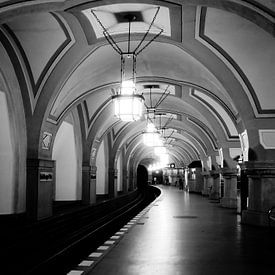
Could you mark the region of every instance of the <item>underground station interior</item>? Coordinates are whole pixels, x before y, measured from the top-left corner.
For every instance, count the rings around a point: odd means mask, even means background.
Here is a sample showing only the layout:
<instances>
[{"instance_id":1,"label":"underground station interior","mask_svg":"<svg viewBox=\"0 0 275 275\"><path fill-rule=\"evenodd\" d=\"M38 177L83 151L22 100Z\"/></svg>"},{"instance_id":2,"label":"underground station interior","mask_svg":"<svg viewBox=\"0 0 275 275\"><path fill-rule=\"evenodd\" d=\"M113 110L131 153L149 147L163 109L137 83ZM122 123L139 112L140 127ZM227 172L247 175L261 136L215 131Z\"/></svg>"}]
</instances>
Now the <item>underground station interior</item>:
<instances>
[{"instance_id":1,"label":"underground station interior","mask_svg":"<svg viewBox=\"0 0 275 275\"><path fill-rule=\"evenodd\" d=\"M275 2L271 0L168 0L128 1L47 0L28 1L2 0L0 4L0 206L1 274L140 275L157 273L161 275L234 274L275 274L275 38Z\"/></svg>"}]
</instances>

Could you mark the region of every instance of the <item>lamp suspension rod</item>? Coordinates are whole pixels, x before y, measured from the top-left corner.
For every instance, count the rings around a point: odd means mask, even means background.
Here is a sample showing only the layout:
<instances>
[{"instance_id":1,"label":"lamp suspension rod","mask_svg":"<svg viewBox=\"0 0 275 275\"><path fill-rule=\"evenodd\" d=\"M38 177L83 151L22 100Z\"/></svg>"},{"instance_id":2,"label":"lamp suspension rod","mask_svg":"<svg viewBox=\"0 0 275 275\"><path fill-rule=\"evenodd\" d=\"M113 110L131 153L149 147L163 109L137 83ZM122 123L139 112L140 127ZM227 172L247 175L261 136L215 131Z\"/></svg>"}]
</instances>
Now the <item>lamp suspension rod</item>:
<instances>
[{"instance_id":1,"label":"lamp suspension rod","mask_svg":"<svg viewBox=\"0 0 275 275\"><path fill-rule=\"evenodd\" d=\"M166 127L173 119L172 115L171 117L170 115L169 119L168 119L163 127L163 128L167 128Z\"/></svg>"},{"instance_id":2,"label":"lamp suspension rod","mask_svg":"<svg viewBox=\"0 0 275 275\"><path fill-rule=\"evenodd\" d=\"M162 114L160 112L159 117L159 129L161 130L162 129L161 124L161 118Z\"/></svg>"},{"instance_id":3,"label":"lamp suspension rod","mask_svg":"<svg viewBox=\"0 0 275 275\"><path fill-rule=\"evenodd\" d=\"M168 145L172 143L172 139L166 144Z\"/></svg>"},{"instance_id":4,"label":"lamp suspension rod","mask_svg":"<svg viewBox=\"0 0 275 275\"><path fill-rule=\"evenodd\" d=\"M160 36L163 31L162 29L158 34L154 37L145 45L143 46L145 47L141 48L137 53L136 51L136 55L140 54L143 50L149 46L158 36Z\"/></svg>"},{"instance_id":5,"label":"lamp suspension rod","mask_svg":"<svg viewBox=\"0 0 275 275\"><path fill-rule=\"evenodd\" d=\"M160 32L147 43L143 48L139 49L145 39L150 31L153 24L157 16L160 9L160 7L157 7L157 9L152 21L151 22L148 29L141 40L138 45L135 49L134 51L136 54L137 56L140 53L156 39L163 31L162 27L161 29L160 27Z\"/></svg>"},{"instance_id":6,"label":"lamp suspension rod","mask_svg":"<svg viewBox=\"0 0 275 275\"><path fill-rule=\"evenodd\" d=\"M128 38L128 55L130 52L130 37L131 23L131 19L129 16L129 25Z\"/></svg>"},{"instance_id":7,"label":"lamp suspension rod","mask_svg":"<svg viewBox=\"0 0 275 275\"><path fill-rule=\"evenodd\" d=\"M108 43L109 43L116 52L120 55L122 54L122 51L113 39L109 34L107 31L107 34L104 30L103 33L103 34Z\"/></svg>"},{"instance_id":8,"label":"lamp suspension rod","mask_svg":"<svg viewBox=\"0 0 275 275\"><path fill-rule=\"evenodd\" d=\"M166 138L167 140L173 135L174 131L175 130L173 130L170 135Z\"/></svg>"},{"instance_id":9,"label":"lamp suspension rod","mask_svg":"<svg viewBox=\"0 0 275 275\"><path fill-rule=\"evenodd\" d=\"M152 99L151 86L150 89L150 93L149 91L150 97L150 108L153 108L152 103Z\"/></svg>"},{"instance_id":10,"label":"lamp suspension rod","mask_svg":"<svg viewBox=\"0 0 275 275\"><path fill-rule=\"evenodd\" d=\"M149 120L152 124L156 124L155 123L154 119L149 118Z\"/></svg>"},{"instance_id":11,"label":"lamp suspension rod","mask_svg":"<svg viewBox=\"0 0 275 275\"><path fill-rule=\"evenodd\" d=\"M138 45L132 53L136 55L136 56L140 53L156 39L163 31L163 29L158 27L160 30L160 32L154 36L151 40L140 49L141 46L151 29L156 18L160 9L160 7L157 7L157 9L152 21L149 26L148 29L142 39L139 43ZM103 30L103 34L106 39L108 42L118 54L122 55L123 53L122 49L121 49L108 31L99 19L94 10L91 9L91 13L92 13L96 20ZM129 16L129 25L128 44L128 53L130 53L130 24L132 19L136 19L135 18L131 18L131 16Z\"/></svg>"},{"instance_id":12,"label":"lamp suspension rod","mask_svg":"<svg viewBox=\"0 0 275 275\"><path fill-rule=\"evenodd\" d=\"M103 30L103 34L106 39L108 42L118 54L122 54L123 53L121 49L114 40L108 31L104 26L97 16L95 12L91 9L91 13L92 13L96 20L99 24Z\"/></svg>"},{"instance_id":13,"label":"lamp suspension rod","mask_svg":"<svg viewBox=\"0 0 275 275\"><path fill-rule=\"evenodd\" d=\"M170 85L168 85L165 90L162 94L157 103L156 104L155 108L157 108L166 98L170 93L170 91L167 92L168 89Z\"/></svg>"},{"instance_id":14,"label":"lamp suspension rod","mask_svg":"<svg viewBox=\"0 0 275 275\"><path fill-rule=\"evenodd\" d=\"M155 109L153 105L152 98L152 92L151 91L152 87L150 85L149 92L150 106L150 108L144 101L144 104L146 108L146 109L150 109L148 108L153 109L154 108Z\"/></svg>"},{"instance_id":15,"label":"lamp suspension rod","mask_svg":"<svg viewBox=\"0 0 275 275\"><path fill-rule=\"evenodd\" d=\"M149 107L145 102L144 102L144 104L147 110ZM143 94L142 93L142 95L143 95Z\"/></svg>"}]
</instances>

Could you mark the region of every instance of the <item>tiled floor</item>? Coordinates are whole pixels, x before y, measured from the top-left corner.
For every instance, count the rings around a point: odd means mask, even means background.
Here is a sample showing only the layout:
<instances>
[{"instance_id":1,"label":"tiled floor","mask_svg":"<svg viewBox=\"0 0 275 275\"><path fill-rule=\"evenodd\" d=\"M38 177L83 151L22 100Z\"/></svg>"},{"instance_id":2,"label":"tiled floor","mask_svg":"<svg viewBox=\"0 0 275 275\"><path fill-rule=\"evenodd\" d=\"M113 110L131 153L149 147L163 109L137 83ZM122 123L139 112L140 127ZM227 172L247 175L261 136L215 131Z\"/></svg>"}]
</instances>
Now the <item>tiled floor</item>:
<instances>
[{"instance_id":1,"label":"tiled floor","mask_svg":"<svg viewBox=\"0 0 275 275\"><path fill-rule=\"evenodd\" d=\"M234 210L221 208L219 204L199 195L184 192L172 187L161 186L164 195L158 201L154 202L148 212L131 221L126 231L122 231L122 236L92 269L86 270L81 274L98 275L153 275L205 275L212 274L233 275L243 274L247 275L254 274L260 275L265 274L275 274L275 235L272 230L240 225L240 216L235 214Z\"/></svg>"}]
</instances>

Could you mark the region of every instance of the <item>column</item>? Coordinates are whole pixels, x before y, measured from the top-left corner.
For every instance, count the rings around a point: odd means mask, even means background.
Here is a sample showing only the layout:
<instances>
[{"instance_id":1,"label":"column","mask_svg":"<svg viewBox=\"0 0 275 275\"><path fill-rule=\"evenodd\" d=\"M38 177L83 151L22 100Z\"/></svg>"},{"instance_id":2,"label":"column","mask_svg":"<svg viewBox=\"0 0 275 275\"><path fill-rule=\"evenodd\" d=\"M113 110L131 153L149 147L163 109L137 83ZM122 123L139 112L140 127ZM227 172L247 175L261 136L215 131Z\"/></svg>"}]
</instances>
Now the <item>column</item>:
<instances>
[{"instance_id":1,"label":"column","mask_svg":"<svg viewBox=\"0 0 275 275\"><path fill-rule=\"evenodd\" d=\"M221 200L221 206L227 208L237 208L237 169L223 168L222 169L222 174L224 178L224 195L222 199Z\"/></svg>"},{"instance_id":2,"label":"column","mask_svg":"<svg viewBox=\"0 0 275 275\"><path fill-rule=\"evenodd\" d=\"M220 178L219 171L212 171L214 170L210 171L210 177L208 179L210 184L209 184L211 188L210 187L210 191L209 198L214 200L218 200L220 197ZM212 184L212 188L211 186Z\"/></svg>"},{"instance_id":3,"label":"column","mask_svg":"<svg viewBox=\"0 0 275 275\"><path fill-rule=\"evenodd\" d=\"M209 196L208 180L209 174L210 176L209 172L204 171L204 172L201 173L201 174L203 178L203 184L202 195L205 196Z\"/></svg>"},{"instance_id":4,"label":"column","mask_svg":"<svg viewBox=\"0 0 275 275\"><path fill-rule=\"evenodd\" d=\"M83 163L82 166L82 202L85 204L89 204L90 202L90 174L91 168L89 164L87 163Z\"/></svg>"},{"instance_id":5,"label":"column","mask_svg":"<svg viewBox=\"0 0 275 275\"><path fill-rule=\"evenodd\" d=\"M109 193L108 191L109 198L113 198L117 197L117 169L109 168L109 178L108 182L109 182L108 189Z\"/></svg>"},{"instance_id":6,"label":"column","mask_svg":"<svg viewBox=\"0 0 275 275\"><path fill-rule=\"evenodd\" d=\"M134 190L133 179L133 171L134 170L130 169L129 176L129 191L133 191Z\"/></svg>"},{"instance_id":7,"label":"column","mask_svg":"<svg viewBox=\"0 0 275 275\"><path fill-rule=\"evenodd\" d=\"M196 178L195 173L195 168L189 168L188 173L188 190L190 193L194 193L195 191L195 183L196 185L195 176Z\"/></svg>"},{"instance_id":8,"label":"column","mask_svg":"<svg viewBox=\"0 0 275 275\"><path fill-rule=\"evenodd\" d=\"M249 161L242 164L248 178L248 206L247 210L242 211L242 223L263 226L268 226L268 218L267 213L270 208L275 205L275 161L268 161L264 162L256 161Z\"/></svg>"},{"instance_id":9,"label":"column","mask_svg":"<svg viewBox=\"0 0 275 275\"><path fill-rule=\"evenodd\" d=\"M55 181L55 161L51 160L37 159L27 159L27 183L26 204L27 214L30 219L34 220L38 220L52 216L52 209L54 197Z\"/></svg>"},{"instance_id":10,"label":"column","mask_svg":"<svg viewBox=\"0 0 275 275\"><path fill-rule=\"evenodd\" d=\"M196 173L195 186L195 192L201 194L202 194L203 188L203 179L201 174L202 172L201 168L196 168L196 172L194 173Z\"/></svg>"},{"instance_id":11,"label":"column","mask_svg":"<svg viewBox=\"0 0 275 275\"><path fill-rule=\"evenodd\" d=\"M96 177L97 167L95 166L91 166L90 175L90 204L92 204L96 203Z\"/></svg>"},{"instance_id":12,"label":"column","mask_svg":"<svg viewBox=\"0 0 275 275\"><path fill-rule=\"evenodd\" d=\"M127 169L123 168L123 193L127 193L128 191L128 173Z\"/></svg>"}]
</instances>

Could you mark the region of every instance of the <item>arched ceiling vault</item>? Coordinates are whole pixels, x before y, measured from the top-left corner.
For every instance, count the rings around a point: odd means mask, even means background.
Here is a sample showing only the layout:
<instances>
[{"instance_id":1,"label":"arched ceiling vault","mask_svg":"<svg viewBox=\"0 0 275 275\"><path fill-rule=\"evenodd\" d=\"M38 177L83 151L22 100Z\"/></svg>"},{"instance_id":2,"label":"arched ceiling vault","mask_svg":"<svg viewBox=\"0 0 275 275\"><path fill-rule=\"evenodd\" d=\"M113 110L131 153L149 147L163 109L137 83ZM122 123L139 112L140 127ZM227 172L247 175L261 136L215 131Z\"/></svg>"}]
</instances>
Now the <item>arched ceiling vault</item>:
<instances>
[{"instance_id":1,"label":"arched ceiling vault","mask_svg":"<svg viewBox=\"0 0 275 275\"><path fill-rule=\"evenodd\" d=\"M137 83L148 104L149 96L146 86L153 84L156 88L151 95L156 102L164 88L168 86L171 92L156 111L175 116L166 126L175 131L171 155L179 162L187 163L194 160L216 154L219 148L240 148L239 134L247 133L250 147L256 150L264 148L271 151L275 146L272 142L275 138L274 126L275 122L275 65L275 21L274 17L275 5L272 1L210 0L172 1L87 1L83 0L51 1L2 1L0 7L0 33L1 49L10 59L14 67L14 73L0 66L4 74L16 73L22 94L28 127L36 126L38 131L45 129L54 133L62 120L77 109L80 120L83 143L86 144L85 158L95 158L100 141L109 133L114 148L113 159L117 150L126 147L126 156L136 155L139 161L152 158L141 142L141 134L145 129L146 121L130 123L119 122L113 115L113 105L110 97L116 90L120 80L120 57L105 40L97 23L90 10L99 11L98 16L113 34L114 38L121 47L126 47L127 35L122 16L122 12L134 12L138 17L137 22L133 23L131 38L133 48L140 41L158 5L161 12L145 41L152 38L157 28L161 27L165 31L137 57Z\"/></svg>"}]
</instances>

